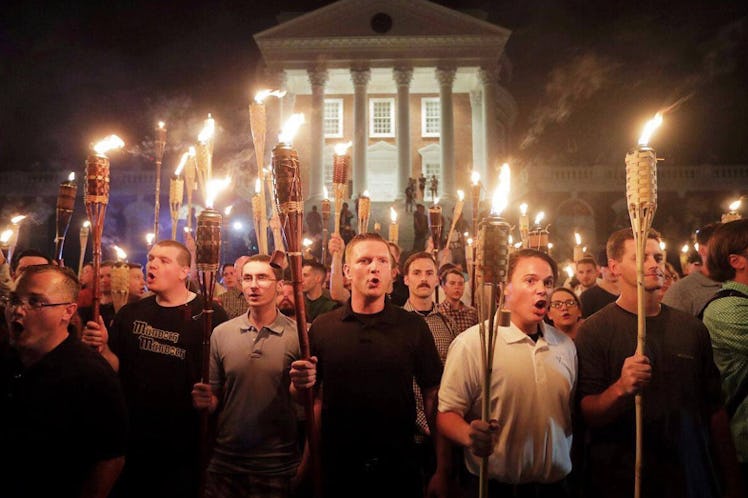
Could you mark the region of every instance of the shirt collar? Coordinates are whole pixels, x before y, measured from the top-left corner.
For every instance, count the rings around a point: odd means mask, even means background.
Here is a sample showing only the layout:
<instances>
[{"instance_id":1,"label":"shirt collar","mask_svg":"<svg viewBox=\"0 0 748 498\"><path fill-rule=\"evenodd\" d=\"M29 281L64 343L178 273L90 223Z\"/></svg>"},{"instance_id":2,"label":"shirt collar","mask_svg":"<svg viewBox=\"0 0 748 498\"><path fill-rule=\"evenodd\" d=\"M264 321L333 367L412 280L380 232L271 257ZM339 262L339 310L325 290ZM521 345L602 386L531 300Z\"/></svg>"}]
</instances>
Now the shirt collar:
<instances>
[{"instance_id":1,"label":"shirt collar","mask_svg":"<svg viewBox=\"0 0 748 498\"><path fill-rule=\"evenodd\" d=\"M521 342L525 340L531 340L529 336L517 327L514 323L510 323L510 327L499 327L499 332L506 343L508 344ZM545 340L550 345L558 344L559 340L556 329L542 321L539 324L539 330L541 335L537 341ZM496 318L498 321L498 314Z\"/></svg>"},{"instance_id":2,"label":"shirt collar","mask_svg":"<svg viewBox=\"0 0 748 498\"><path fill-rule=\"evenodd\" d=\"M283 314L277 311L276 317L274 321L269 324L264 326L263 329L267 329L271 332L277 335L282 335L284 331L284 322L283 318L287 318ZM241 314L241 322L239 327L241 332L247 332L251 330L256 330L255 326L249 322L249 312Z\"/></svg>"}]
</instances>

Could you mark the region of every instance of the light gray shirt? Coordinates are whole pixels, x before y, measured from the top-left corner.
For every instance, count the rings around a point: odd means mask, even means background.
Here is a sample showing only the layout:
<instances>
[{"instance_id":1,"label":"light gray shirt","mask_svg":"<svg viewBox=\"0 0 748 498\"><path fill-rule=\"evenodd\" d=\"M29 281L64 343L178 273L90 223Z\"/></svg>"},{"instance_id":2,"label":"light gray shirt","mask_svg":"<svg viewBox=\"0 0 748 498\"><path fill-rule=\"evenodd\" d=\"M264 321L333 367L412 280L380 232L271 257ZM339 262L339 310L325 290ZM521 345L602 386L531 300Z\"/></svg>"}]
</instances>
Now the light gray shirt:
<instances>
[{"instance_id":1,"label":"light gray shirt","mask_svg":"<svg viewBox=\"0 0 748 498\"><path fill-rule=\"evenodd\" d=\"M721 283L714 281L710 279L700 272L696 271L673 283L663 296L662 303L674 308L687 312L693 316L697 316L702 309L713 295L721 289Z\"/></svg>"}]
</instances>

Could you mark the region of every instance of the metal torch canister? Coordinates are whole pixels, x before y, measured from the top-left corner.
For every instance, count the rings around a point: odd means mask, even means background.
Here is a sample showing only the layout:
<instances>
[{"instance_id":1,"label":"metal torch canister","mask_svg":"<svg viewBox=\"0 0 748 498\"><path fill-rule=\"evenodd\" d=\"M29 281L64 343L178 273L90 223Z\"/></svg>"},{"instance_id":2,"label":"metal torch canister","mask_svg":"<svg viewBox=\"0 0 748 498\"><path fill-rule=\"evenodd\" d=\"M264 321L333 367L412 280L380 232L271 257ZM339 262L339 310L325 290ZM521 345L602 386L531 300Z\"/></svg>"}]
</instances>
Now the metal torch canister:
<instances>
[{"instance_id":1,"label":"metal torch canister","mask_svg":"<svg viewBox=\"0 0 748 498\"><path fill-rule=\"evenodd\" d=\"M64 242L73 212L77 193L77 183L74 181L66 181L60 184L57 201L56 210L56 238L55 236L56 246L55 257L58 262L62 262L62 255Z\"/></svg>"}]
</instances>

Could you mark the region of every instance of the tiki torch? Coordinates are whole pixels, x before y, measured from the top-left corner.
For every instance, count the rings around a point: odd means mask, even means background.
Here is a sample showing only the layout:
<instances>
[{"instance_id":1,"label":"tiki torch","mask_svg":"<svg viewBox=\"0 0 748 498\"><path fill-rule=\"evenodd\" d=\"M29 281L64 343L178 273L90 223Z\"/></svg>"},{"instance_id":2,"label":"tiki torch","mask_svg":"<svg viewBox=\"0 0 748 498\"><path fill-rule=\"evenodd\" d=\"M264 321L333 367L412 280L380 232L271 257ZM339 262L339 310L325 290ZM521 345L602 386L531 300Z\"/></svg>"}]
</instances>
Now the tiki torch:
<instances>
[{"instance_id":1,"label":"tiki torch","mask_svg":"<svg viewBox=\"0 0 748 498\"><path fill-rule=\"evenodd\" d=\"M113 246L116 254L117 261L113 266L111 270L111 285L112 299L115 313L119 311L127 302L129 294L129 267L127 263L127 255L123 249L116 245Z\"/></svg>"},{"instance_id":2,"label":"tiki torch","mask_svg":"<svg viewBox=\"0 0 748 498\"><path fill-rule=\"evenodd\" d=\"M528 247L548 254L549 252L549 231L548 229L549 225L545 226L541 225L545 215L543 211L540 211L536 216L533 229L528 232Z\"/></svg>"},{"instance_id":3,"label":"tiki torch","mask_svg":"<svg viewBox=\"0 0 748 498\"><path fill-rule=\"evenodd\" d=\"M82 224L79 235L80 249L78 271L78 277L80 278L81 276L85 255L89 237L90 227L90 221L86 220Z\"/></svg>"},{"instance_id":4,"label":"tiki torch","mask_svg":"<svg viewBox=\"0 0 748 498\"><path fill-rule=\"evenodd\" d=\"M390 207L390 216L391 222L389 226L389 232L388 237L388 241L398 245L399 233L399 229L398 216L396 212L393 207Z\"/></svg>"},{"instance_id":5,"label":"tiki torch","mask_svg":"<svg viewBox=\"0 0 748 498\"><path fill-rule=\"evenodd\" d=\"M721 217L721 223L727 223L732 221L741 220L741 215L738 211L741 205L741 200L739 199L729 204L729 210L727 213L723 213Z\"/></svg>"},{"instance_id":6,"label":"tiki torch","mask_svg":"<svg viewBox=\"0 0 748 498\"><path fill-rule=\"evenodd\" d=\"M209 113L202 129L198 136L198 141L196 149L196 174L198 183L203 195L203 199L207 199L208 195L207 188L207 184L212 178L212 159L214 143L215 129L215 121Z\"/></svg>"},{"instance_id":7,"label":"tiki torch","mask_svg":"<svg viewBox=\"0 0 748 498\"><path fill-rule=\"evenodd\" d=\"M573 248L573 262L577 262L584 257L584 251L583 251L581 235L576 231L574 235L575 239L575 244Z\"/></svg>"},{"instance_id":8,"label":"tiki torch","mask_svg":"<svg viewBox=\"0 0 748 498\"><path fill-rule=\"evenodd\" d=\"M464 191L458 190L457 192L458 198L453 209L452 223L451 223L446 242L447 247L449 247L452 236L453 236L458 219L461 217L463 209L465 196Z\"/></svg>"},{"instance_id":9,"label":"tiki torch","mask_svg":"<svg viewBox=\"0 0 748 498\"><path fill-rule=\"evenodd\" d=\"M176 241L176 235L179 217L179 212L181 208L184 196L184 179L180 176L189 158L189 152L185 152L181 157L179 164L170 180L169 191L169 201L171 225L171 239Z\"/></svg>"},{"instance_id":10,"label":"tiki torch","mask_svg":"<svg viewBox=\"0 0 748 498\"><path fill-rule=\"evenodd\" d=\"M438 268L439 263L438 254L440 249L443 227L442 208L438 205L439 201L439 197L436 197L432 206L429 207L429 225L431 234L433 249L433 255ZM435 289L435 302L439 304L439 286L437 285Z\"/></svg>"},{"instance_id":11,"label":"tiki torch","mask_svg":"<svg viewBox=\"0 0 748 498\"><path fill-rule=\"evenodd\" d=\"M528 248L529 246L529 219L527 214L528 206L526 203L521 203L520 208L519 227L521 242L523 247Z\"/></svg>"},{"instance_id":12,"label":"tiki torch","mask_svg":"<svg viewBox=\"0 0 748 498\"><path fill-rule=\"evenodd\" d=\"M206 207L197 218L196 243L196 250L195 257L200 289L203 297L203 306L202 319L203 323L201 369L201 383L210 384L210 339L212 331L213 305L213 296L220 259L222 215L213 208L215 198L219 192L229 184L230 178L224 180L209 180L206 184ZM201 489L204 490L204 481L208 458L208 412L204 410L201 414L201 456L202 460Z\"/></svg>"},{"instance_id":13,"label":"tiki torch","mask_svg":"<svg viewBox=\"0 0 748 498\"><path fill-rule=\"evenodd\" d=\"M192 230L193 207L193 195L197 187L197 168L196 151L195 147L191 146L188 151L189 157L184 169L184 174L187 193L187 199L188 207L187 214L186 229L188 232Z\"/></svg>"},{"instance_id":14,"label":"tiki torch","mask_svg":"<svg viewBox=\"0 0 748 498\"><path fill-rule=\"evenodd\" d=\"M304 121L303 114L294 114L285 125L279 137L279 142L272 151L272 159L273 179L276 207L279 214L286 244L295 298L295 315L301 355L304 359L309 359L311 355L308 335L304 295L302 285L302 246L303 224L303 203L301 178L298 155L291 142L298 128ZM304 403L308 441L312 464L315 496L320 496L320 474L318 454L319 443L315 429L313 405L313 391L309 388L305 394Z\"/></svg>"},{"instance_id":15,"label":"tiki torch","mask_svg":"<svg viewBox=\"0 0 748 498\"><path fill-rule=\"evenodd\" d=\"M512 228L500 215L506 207L508 199L510 174L509 166L505 164L501 169L499 186L494 193L490 215L480 222L479 227L476 254L476 278L480 290L478 307L479 317L479 333L481 342L483 375L481 421L488 422L491 418L491 385L495 346L498 333L498 326L506 327L510 325L510 314L508 310L503 309L504 295L504 287L507 277L509 249L508 239ZM480 498L488 497L488 484L489 456L482 458L480 473ZM499 311L497 321L497 307Z\"/></svg>"},{"instance_id":16,"label":"tiki torch","mask_svg":"<svg viewBox=\"0 0 748 498\"><path fill-rule=\"evenodd\" d=\"M335 209L334 212L334 233L340 234L340 213L342 209L343 200L345 197L348 178L347 178L350 161L350 156L347 152L352 143L350 141L346 143L339 143L334 147L333 164L333 180Z\"/></svg>"},{"instance_id":17,"label":"tiki torch","mask_svg":"<svg viewBox=\"0 0 748 498\"><path fill-rule=\"evenodd\" d=\"M101 250L101 241L106 210L109 201L110 183L110 162L106 154L110 150L123 147L124 143L117 135L111 135L96 144L86 160L86 185L85 202L86 210L93 234L92 250L93 260L93 280L92 284L93 302L93 321L98 321L100 315L99 308L101 299L99 282L100 278Z\"/></svg>"},{"instance_id":18,"label":"tiki torch","mask_svg":"<svg viewBox=\"0 0 748 498\"><path fill-rule=\"evenodd\" d=\"M10 241L13 235L13 229L5 229L0 236L0 250L2 253L6 262L10 265L10 259L9 261L10 253Z\"/></svg>"},{"instance_id":19,"label":"tiki torch","mask_svg":"<svg viewBox=\"0 0 748 498\"><path fill-rule=\"evenodd\" d=\"M259 180L259 198L261 201L259 205L259 219L262 220L260 224L256 224L256 228L259 254L269 254L268 248L267 229L267 217L266 198L264 173L264 159L266 136L266 107L264 103L264 99L270 96L281 98L287 93L283 91L276 91L262 90L255 95L254 101L250 103L249 110L251 132L254 148Z\"/></svg>"},{"instance_id":20,"label":"tiki torch","mask_svg":"<svg viewBox=\"0 0 748 498\"><path fill-rule=\"evenodd\" d=\"M321 202L321 215L323 231L322 248L322 263L326 265L327 257L327 243L329 232L329 219L331 212L331 207L327 187L323 187L324 191L324 197Z\"/></svg>"},{"instance_id":21,"label":"tiki torch","mask_svg":"<svg viewBox=\"0 0 748 498\"><path fill-rule=\"evenodd\" d=\"M64 266L63 253L64 242L73 212L77 193L77 184L75 181L75 173L71 172L67 180L61 183L59 188L56 209L56 226L55 249L55 259L60 266Z\"/></svg>"},{"instance_id":22,"label":"tiki torch","mask_svg":"<svg viewBox=\"0 0 748 498\"><path fill-rule=\"evenodd\" d=\"M370 198L368 190L365 190L361 196L359 197L357 210L358 222L358 233L362 234L368 232L368 228L370 216L371 208Z\"/></svg>"},{"instance_id":23,"label":"tiki torch","mask_svg":"<svg viewBox=\"0 0 748 498\"><path fill-rule=\"evenodd\" d=\"M662 115L658 113L647 123L635 149L625 155L626 170L626 198L636 249L637 285L637 355L643 355L646 337L646 318L644 276L644 260L647 238L657 206L657 194L656 153L648 144L651 135L662 122ZM639 498L641 489L641 457L643 436L642 431L643 417L641 393L635 396L636 422L635 498Z\"/></svg>"},{"instance_id":24,"label":"tiki torch","mask_svg":"<svg viewBox=\"0 0 748 498\"><path fill-rule=\"evenodd\" d=\"M161 175L161 166L165 149L167 130L163 121L159 121L156 127L155 134L155 147L154 151L156 170L155 197L154 204L154 232L157 242L159 234L160 193Z\"/></svg>"},{"instance_id":25,"label":"tiki torch","mask_svg":"<svg viewBox=\"0 0 748 498\"><path fill-rule=\"evenodd\" d=\"M9 262L11 261L19 238L20 232L20 225L23 220L28 216L19 214L11 218L11 223L14 228L11 233L9 241L9 245L8 254L7 258Z\"/></svg>"}]
</instances>

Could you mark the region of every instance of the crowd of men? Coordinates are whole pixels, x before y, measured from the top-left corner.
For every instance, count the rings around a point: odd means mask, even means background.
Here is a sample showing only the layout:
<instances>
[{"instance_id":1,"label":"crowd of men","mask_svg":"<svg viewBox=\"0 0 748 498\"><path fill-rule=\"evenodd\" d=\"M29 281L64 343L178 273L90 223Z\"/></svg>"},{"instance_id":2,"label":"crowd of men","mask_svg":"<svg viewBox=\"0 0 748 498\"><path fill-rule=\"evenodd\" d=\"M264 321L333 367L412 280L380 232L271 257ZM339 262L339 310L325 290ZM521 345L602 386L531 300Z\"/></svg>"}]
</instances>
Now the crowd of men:
<instances>
[{"instance_id":1,"label":"crowd of men","mask_svg":"<svg viewBox=\"0 0 748 498\"><path fill-rule=\"evenodd\" d=\"M636 352L639 305L635 240L630 228L611 233L603 253L576 261L576 276L562 287L556 261L544 252L521 248L510 255L503 295L509 322L498 327L487 399L484 394L486 317L473 305L489 298L459 263L437 262L431 250L400 254L400 248L372 233L359 234L347 241L333 233L329 245L330 264L305 259L299 289L291 284L289 270L267 255L247 255L222 265L213 303L206 303L195 284L194 245L165 239L152 245L145 269L130 264L126 303L112 289L113 262L101 264L99 314L94 321L91 269L85 268L79 278L35 250L20 251L11 262L0 261L0 296L5 315L0 352L0 496L171 497L308 497L321 490L321 497L477 497L482 466L487 466L490 497L633 497L636 452L635 396L643 398L642 497L745 497L748 471L748 219L703 227L698 233L701 265L680 281L665 264L657 231L650 231L646 244L643 279L647 337L643 355ZM308 452L302 404L312 391L319 453ZM210 378L201 378L204 313L211 313ZM302 306L308 319L311 356L303 358L294 318ZM482 418L483 403L488 403L489 420Z\"/></svg>"}]
</instances>

